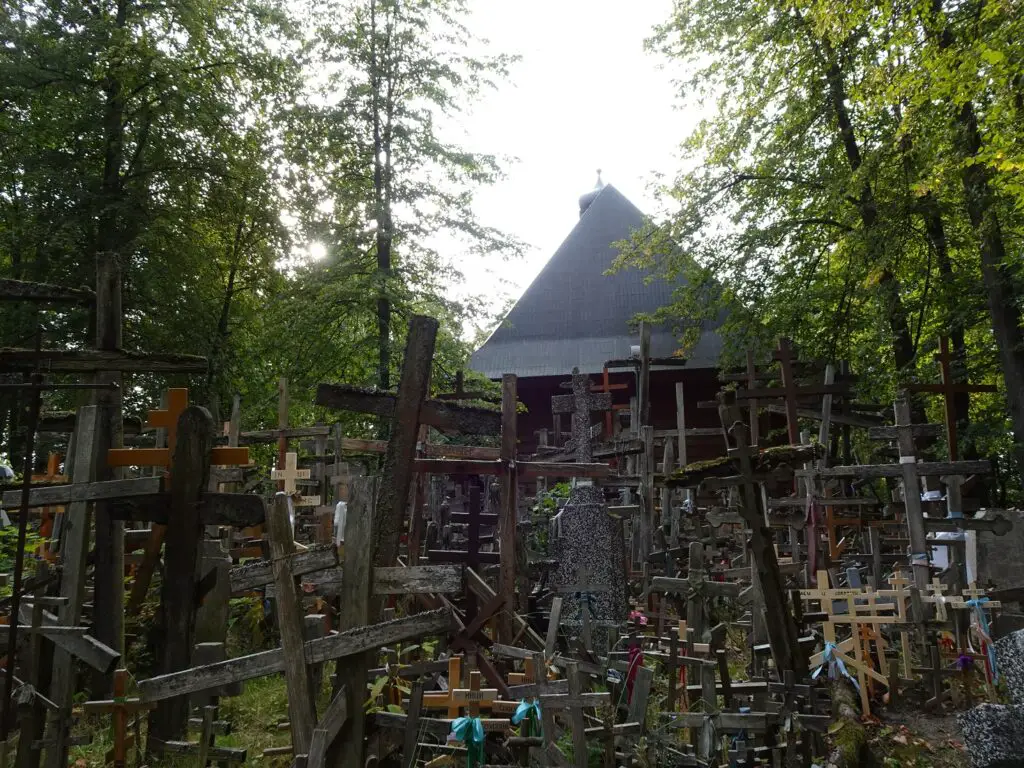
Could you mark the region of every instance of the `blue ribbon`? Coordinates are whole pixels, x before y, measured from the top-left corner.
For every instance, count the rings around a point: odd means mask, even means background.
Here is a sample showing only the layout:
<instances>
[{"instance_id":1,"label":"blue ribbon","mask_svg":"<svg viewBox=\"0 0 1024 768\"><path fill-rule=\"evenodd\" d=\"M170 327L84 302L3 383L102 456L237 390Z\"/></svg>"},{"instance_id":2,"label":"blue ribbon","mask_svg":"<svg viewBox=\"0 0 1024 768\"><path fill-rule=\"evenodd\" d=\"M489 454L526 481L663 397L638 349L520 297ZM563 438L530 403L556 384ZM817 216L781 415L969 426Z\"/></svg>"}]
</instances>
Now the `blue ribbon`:
<instances>
[{"instance_id":1,"label":"blue ribbon","mask_svg":"<svg viewBox=\"0 0 1024 768\"><path fill-rule=\"evenodd\" d=\"M984 605L990 601L988 597L969 599L966 604L974 609L985 646L993 683L998 683L997 657L991 637L990 628Z\"/></svg>"},{"instance_id":2,"label":"blue ribbon","mask_svg":"<svg viewBox=\"0 0 1024 768\"><path fill-rule=\"evenodd\" d=\"M536 735L543 735L540 727L541 715L541 710L539 702L536 698L531 701L522 699L511 719L512 725L518 725L526 718L529 726L535 726L536 730ZM526 735L534 735L529 733Z\"/></svg>"},{"instance_id":3,"label":"blue ribbon","mask_svg":"<svg viewBox=\"0 0 1024 768\"><path fill-rule=\"evenodd\" d=\"M471 768L484 759L484 744L486 737L481 718L462 716L452 722L451 733L457 740L466 743L468 748L467 761L467 768Z\"/></svg>"},{"instance_id":4,"label":"blue ribbon","mask_svg":"<svg viewBox=\"0 0 1024 768\"><path fill-rule=\"evenodd\" d=\"M836 655L837 647L833 642L826 642L823 652L823 662L814 672L811 677L812 680L816 679L828 665L828 679L837 679L837 671L849 680L859 693L860 689L859 682L848 671L842 659Z\"/></svg>"}]
</instances>

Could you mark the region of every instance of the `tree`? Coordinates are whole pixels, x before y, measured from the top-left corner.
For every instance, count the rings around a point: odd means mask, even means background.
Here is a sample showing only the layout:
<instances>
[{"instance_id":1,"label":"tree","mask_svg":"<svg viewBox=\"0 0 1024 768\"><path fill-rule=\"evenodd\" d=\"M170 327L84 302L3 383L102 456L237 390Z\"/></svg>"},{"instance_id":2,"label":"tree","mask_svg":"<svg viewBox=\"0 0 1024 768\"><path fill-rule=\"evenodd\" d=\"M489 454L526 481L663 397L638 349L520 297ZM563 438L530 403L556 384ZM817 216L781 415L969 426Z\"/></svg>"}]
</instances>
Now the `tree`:
<instances>
[{"instance_id":1,"label":"tree","mask_svg":"<svg viewBox=\"0 0 1024 768\"><path fill-rule=\"evenodd\" d=\"M474 189L501 178L496 156L469 152L445 138L458 116L470 106L480 91L506 75L511 56L470 56L475 42L462 21L467 12L463 0L330 0L317 6L316 17L328 20L316 28L315 58L329 71L321 94L326 106L306 105L305 121L298 134L303 142L304 187L311 191L302 214L308 232L327 241L331 270L344 275L346 310L365 312L367 300L372 297L377 351L376 385L385 390L392 384L394 316L404 317L416 302L434 305L460 324L480 306L450 301L444 294L462 278L454 260L438 251L459 244L469 256L507 257L518 253L522 245L506 234L480 224L471 208ZM310 164L309 145L320 148L316 163Z\"/></svg>"}]
</instances>

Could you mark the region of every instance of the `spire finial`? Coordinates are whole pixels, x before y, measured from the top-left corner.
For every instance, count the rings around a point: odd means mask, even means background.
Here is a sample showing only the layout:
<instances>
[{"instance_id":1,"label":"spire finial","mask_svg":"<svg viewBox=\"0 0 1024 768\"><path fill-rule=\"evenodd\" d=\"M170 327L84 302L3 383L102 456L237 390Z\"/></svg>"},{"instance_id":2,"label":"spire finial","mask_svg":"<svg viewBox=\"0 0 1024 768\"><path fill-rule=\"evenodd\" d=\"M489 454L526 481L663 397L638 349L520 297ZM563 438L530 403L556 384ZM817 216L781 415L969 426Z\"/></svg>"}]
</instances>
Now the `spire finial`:
<instances>
[{"instance_id":1,"label":"spire finial","mask_svg":"<svg viewBox=\"0 0 1024 768\"><path fill-rule=\"evenodd\" d=\"M602 178L602 169L598 167L597 172L597 179L595 189L603 189L604 185Z\"/></svg>"}]
</instances>

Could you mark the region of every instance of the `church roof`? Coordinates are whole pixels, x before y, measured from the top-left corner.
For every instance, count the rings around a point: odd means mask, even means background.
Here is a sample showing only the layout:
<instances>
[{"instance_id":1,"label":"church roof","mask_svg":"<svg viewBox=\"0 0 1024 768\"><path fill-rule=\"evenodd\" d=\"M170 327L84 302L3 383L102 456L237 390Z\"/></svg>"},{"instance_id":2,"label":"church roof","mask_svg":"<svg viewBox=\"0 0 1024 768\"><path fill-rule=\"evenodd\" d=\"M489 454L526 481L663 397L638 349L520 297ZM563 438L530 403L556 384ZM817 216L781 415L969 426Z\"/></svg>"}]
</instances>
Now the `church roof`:
<instances>
[{"instance_id":1,"label":"church roof","mask_svg":"<svg viewBox=\"0 0 1024 768\"><path fill-rule=\"evenodd\" d=\"M629 358L631 346L638 343L638 335L630 329L630 320L639 313L650 313L670 303L673 286L661 279L645 283L646 272L633 268L620 270L611 275L604 275L619 252L614 244L627 238L646 223L643 213L611 185L605 185L586 205L577 224L490 337L470 358L469 367L493 379L510 372L521 377L563 375L578 367L581 373L599 373L608 360ZM722 342L715 332L705 332L687 359L687 368L716 368ZM669 357L678 349L678 341L668 325L652 328L651 357Z\"/></svg>"}]
</instances>

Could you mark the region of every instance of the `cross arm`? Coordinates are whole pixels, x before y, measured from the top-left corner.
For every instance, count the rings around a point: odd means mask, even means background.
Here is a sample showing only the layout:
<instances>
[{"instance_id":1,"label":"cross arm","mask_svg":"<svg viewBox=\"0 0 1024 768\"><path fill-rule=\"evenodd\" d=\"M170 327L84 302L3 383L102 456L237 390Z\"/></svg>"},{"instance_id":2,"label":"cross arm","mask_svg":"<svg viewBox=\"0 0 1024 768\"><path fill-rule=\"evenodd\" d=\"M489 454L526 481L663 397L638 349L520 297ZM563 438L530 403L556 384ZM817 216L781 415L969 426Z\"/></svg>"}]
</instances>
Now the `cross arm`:
<instances>
[{"instance_id":1,"label":"cross arm","mask_svg":"<svg viewBox=\"0 0 1024 768\"><path fill-rule=\"evenodd\" d=\"M437 400L425 400L420 408L419 422L443 430L453 430L469 434L499 434L501 426L501 411ZM396 396L391 393L351 386L322 383L318 387L315 401L317 405L333 409L367 413L383 417L391 417L395 408Z\"/></svg>"}]
</instances>

